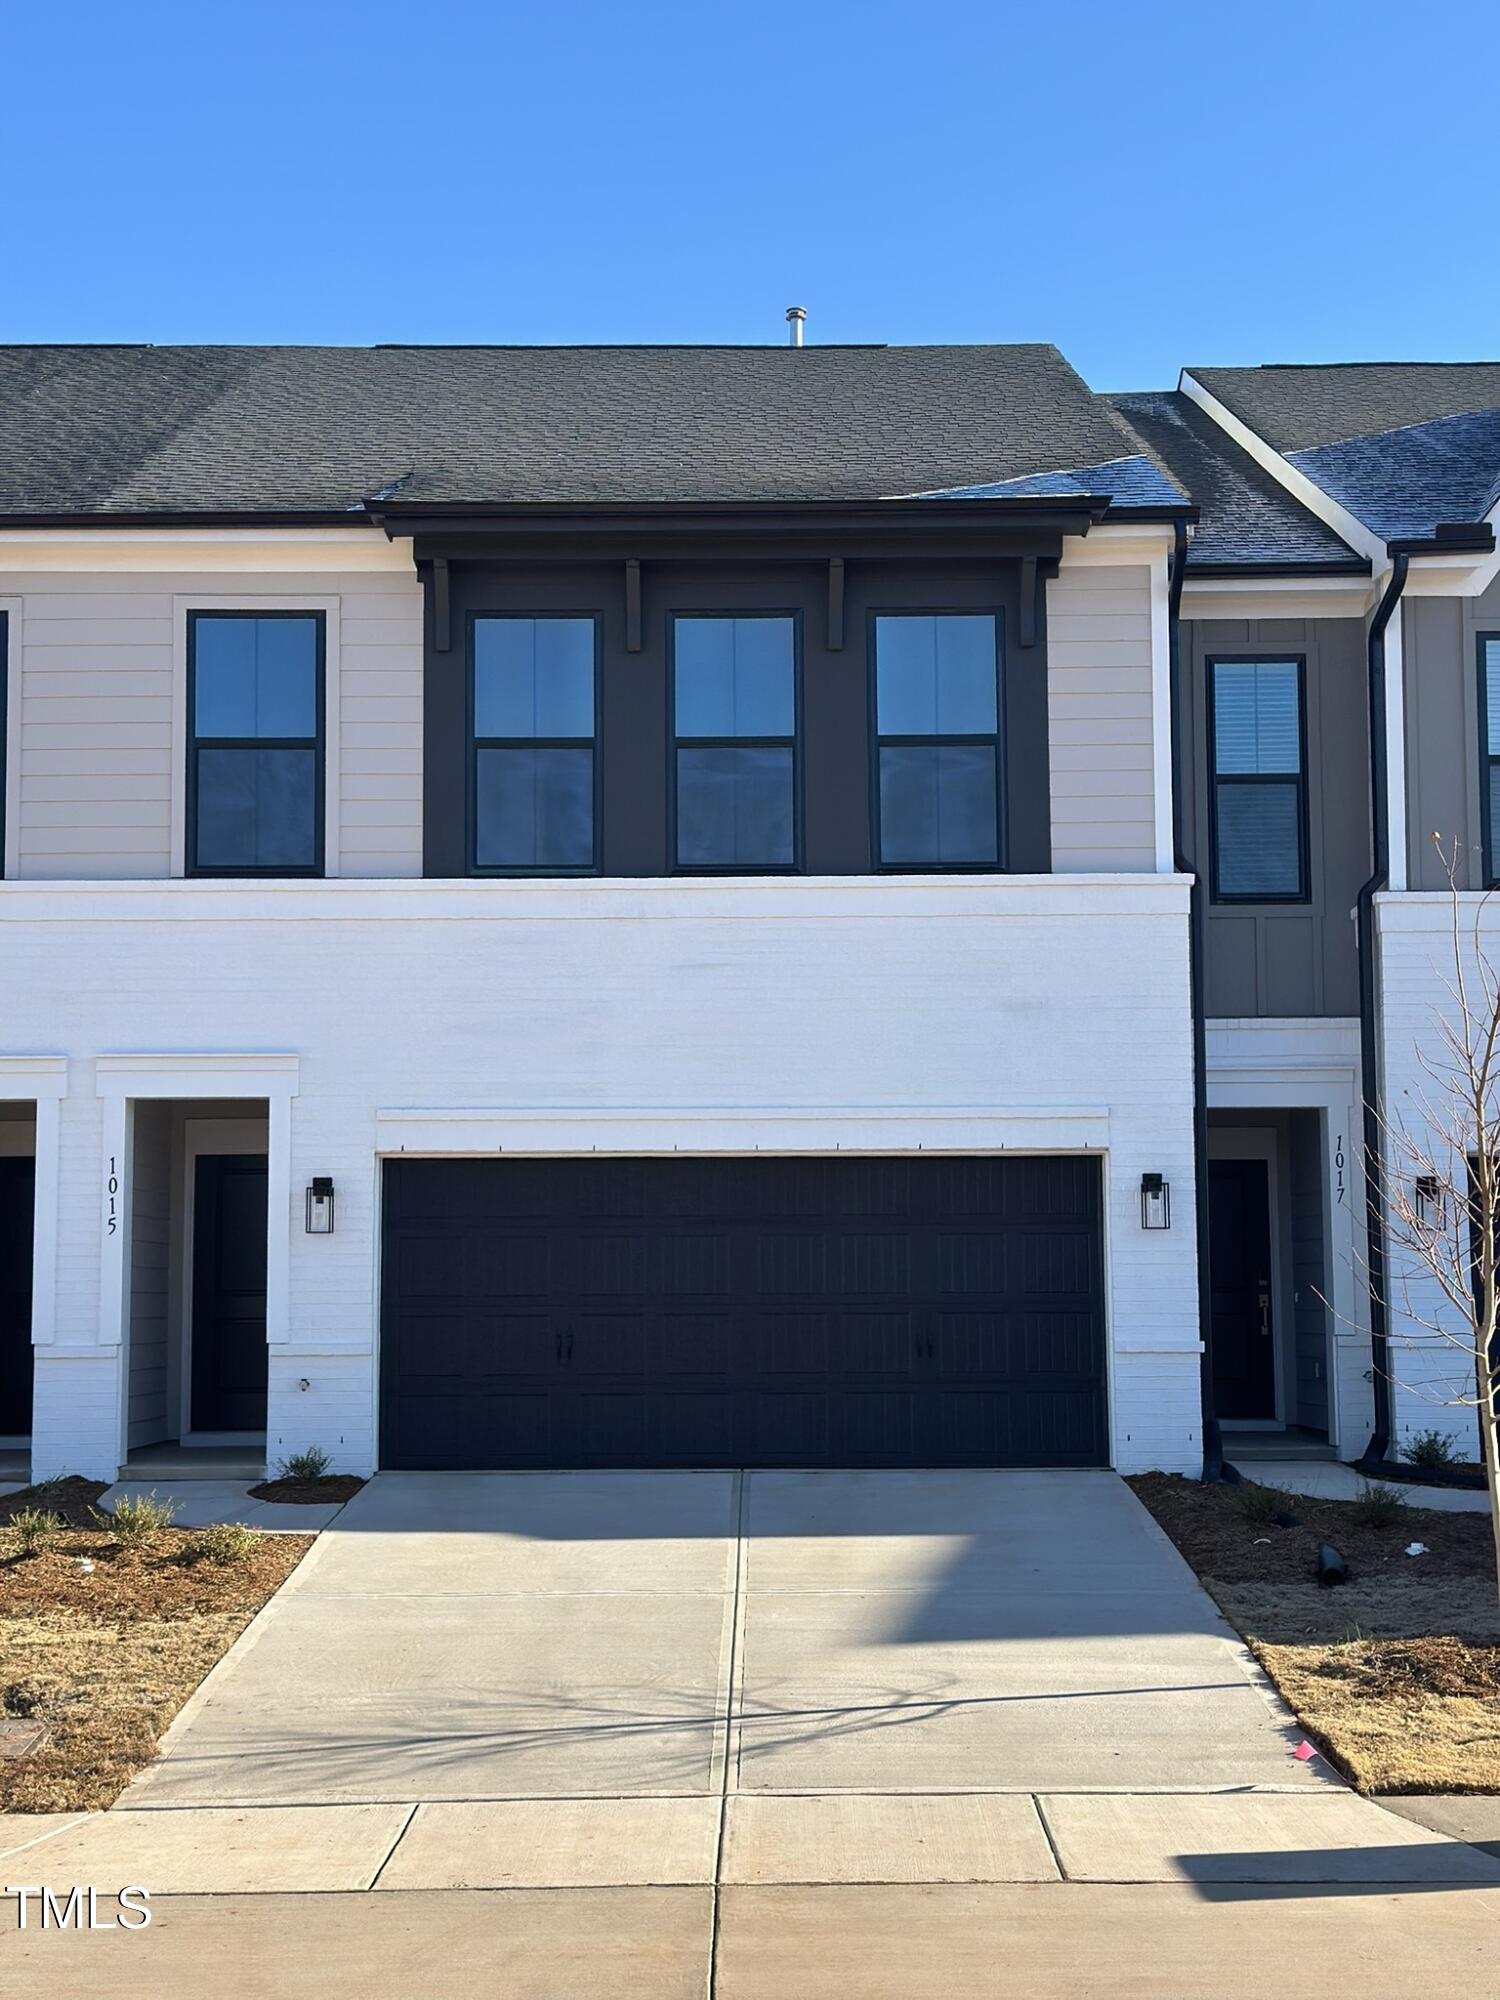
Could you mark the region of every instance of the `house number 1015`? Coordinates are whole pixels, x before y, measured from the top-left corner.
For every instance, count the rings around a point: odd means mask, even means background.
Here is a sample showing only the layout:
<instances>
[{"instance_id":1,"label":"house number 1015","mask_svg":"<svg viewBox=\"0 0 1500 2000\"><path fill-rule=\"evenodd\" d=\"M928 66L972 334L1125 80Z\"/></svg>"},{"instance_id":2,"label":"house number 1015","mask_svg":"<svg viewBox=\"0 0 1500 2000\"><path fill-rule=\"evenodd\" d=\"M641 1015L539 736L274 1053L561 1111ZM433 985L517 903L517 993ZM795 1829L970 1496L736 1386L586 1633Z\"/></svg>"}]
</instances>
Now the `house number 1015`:
<instances>
[{"instance_id":1,"label":"house number 1015","mask_svg":"<svg viewBox=\"0 0 1500 2000\"><path fill-rule=\"evenodd\" d=\"M119 1226L118 1203L120 1184L117 1169L117 1157L111 1156L109 1162L106 1190L107 1199L106 1216L106 1231L109 1236L116 1234Z\"/></svg>"}]
</instances>

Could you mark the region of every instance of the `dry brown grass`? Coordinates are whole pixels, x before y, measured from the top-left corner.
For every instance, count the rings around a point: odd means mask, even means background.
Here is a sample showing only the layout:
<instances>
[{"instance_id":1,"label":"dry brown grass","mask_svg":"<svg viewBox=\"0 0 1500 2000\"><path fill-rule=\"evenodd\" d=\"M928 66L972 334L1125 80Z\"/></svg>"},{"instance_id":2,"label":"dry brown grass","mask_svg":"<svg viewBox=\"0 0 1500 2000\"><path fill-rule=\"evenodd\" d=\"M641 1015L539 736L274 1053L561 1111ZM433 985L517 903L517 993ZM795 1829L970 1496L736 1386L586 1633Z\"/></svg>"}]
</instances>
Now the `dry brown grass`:
<instances>
[{"instance_id":1,"label":"dry brown grass","mask_svg":"<svg viewBox=\"0 0 1500 2000\"><path fill-rule=\"evenodd\" d=\"M1361 1521L1350 1503L1297 1498L1286 1501L1303 1525L1286 1530L1245 1519L1230 1489L1153 1475L1130 1482L1247 1642L1308 1734L1360 1789L1369 1792L1500 1792L1500 1614L1488 1517L1407 1509L1393 1526L1376 1529ZM1329 1540L1348 1558L1351 1581L1342 1588L1320 1590L1312 1577L1316 1543ZM1428 1554L1413 1559L1403 1552L1412 1540L1427 1544Z\"/></svg>"},{"instance_id":2,"label":"dry brown grass","mask_svg":"<svg viewBox=\"0 0 1500 2000\"><path fill-rule=\"evenodd\" d=\"M1353 1639L1333 1645L1291 1646L1252 1641L1253 1649L1308 1732L1326 1746L1360 1790L1368 1792L1500 1792L1500 1647L1470 1647L1454 1637L1406 1640Z\"/></svg>"},{"instance_id":3,"label":"dry brown grass","mask_svg":"<svg viewBox=\"0 0 1500 2000\"><path fill-rule=\"evenodd\" d=\"M66 1526L39 1555L20 1557L0 1515L0 1715L38 1720L48 1732L39 1747L21 1759L0 1759L0 1809L27 1812L102 1808L112 1802L132 1776L152 1760L160 1733L253 1615L294 1569L313 1539L303 1535L261 1536L246 1559L225 1565L193 1559L194 1530L165 1529L137 1549L122 1549L104 1527ZM98 1490L80 1491L35 1498L75 1521L84 1517Z\"/></svg>"}]
</instances>

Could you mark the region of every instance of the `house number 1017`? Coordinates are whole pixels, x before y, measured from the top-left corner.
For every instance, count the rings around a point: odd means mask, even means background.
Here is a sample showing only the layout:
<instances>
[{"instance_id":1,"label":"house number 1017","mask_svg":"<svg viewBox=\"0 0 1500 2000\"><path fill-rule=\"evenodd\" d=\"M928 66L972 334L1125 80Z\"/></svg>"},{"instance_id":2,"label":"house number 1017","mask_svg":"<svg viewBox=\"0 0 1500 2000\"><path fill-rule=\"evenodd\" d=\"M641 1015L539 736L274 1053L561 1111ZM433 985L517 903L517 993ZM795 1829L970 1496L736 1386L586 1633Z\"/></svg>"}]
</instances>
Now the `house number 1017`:
<instances>
[{"instance_id":1,"label":"house number 1017","mask_svg":"<svg viewBox=\"0 0 1500 2000\"><path fill-rule=\"evenodd\" d=\"M119 1220L118 1213L118 1199L120 1186L117 1169L117 1157L110 1156L108 1174L106 1185L107 1203L106 1214L106 1229L109 1237L117 1233Z\"/></svg>"}]
</instances>

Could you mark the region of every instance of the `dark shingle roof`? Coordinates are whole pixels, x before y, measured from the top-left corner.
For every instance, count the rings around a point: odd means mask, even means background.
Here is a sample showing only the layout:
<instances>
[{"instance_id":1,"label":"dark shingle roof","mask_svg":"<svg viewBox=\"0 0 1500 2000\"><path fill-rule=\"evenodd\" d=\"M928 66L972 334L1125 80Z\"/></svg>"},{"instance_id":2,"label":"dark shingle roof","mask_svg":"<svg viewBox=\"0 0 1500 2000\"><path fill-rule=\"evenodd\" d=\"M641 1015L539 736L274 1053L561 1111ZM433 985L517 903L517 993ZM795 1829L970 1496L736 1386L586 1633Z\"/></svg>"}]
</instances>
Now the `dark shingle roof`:
<instances>
[{"instance_id":1,"label":"dark shingle roof","mask_svg":"<svg viewBox=\"0 0 1500 2000\"><path fill-rule=\"evenodd\" d=\"M1371 530L1387 539L1429 537L1438 523L1481 521L1500 490L1500 363L1381 363L1337 365L1191 369L1187 372L1254 431Z\"/></svg>"},{"instance_id":2,"label":"dark shingle roof","mask_svg":"<svg viewBox=\"0 0 1500 2000\"><path fill-rule=\"evenodd\" d=\"M863 500L922 494L1117 493L1123 505L1183 505L1182 497L1127 427L1049 345L964 347L654 348L312 348L0 347L0 517L171 513L344 513L394 486L408 504Z\"/></svg>"},{"instance_id":3,"label":"dark shingle roof","mask_svg":"<svg viewBox=\"0 0 1500 2000\"><path fill-rule=\"evenodd\" d=\"M1308 566L1368 567L1331 528L1325 525L1243 450L1188 396L1179 391L1115 394L1106 399L1149 445L1202 512L1192 540L1188 570L1268 564Z\"/></svg>"}]
</instances>

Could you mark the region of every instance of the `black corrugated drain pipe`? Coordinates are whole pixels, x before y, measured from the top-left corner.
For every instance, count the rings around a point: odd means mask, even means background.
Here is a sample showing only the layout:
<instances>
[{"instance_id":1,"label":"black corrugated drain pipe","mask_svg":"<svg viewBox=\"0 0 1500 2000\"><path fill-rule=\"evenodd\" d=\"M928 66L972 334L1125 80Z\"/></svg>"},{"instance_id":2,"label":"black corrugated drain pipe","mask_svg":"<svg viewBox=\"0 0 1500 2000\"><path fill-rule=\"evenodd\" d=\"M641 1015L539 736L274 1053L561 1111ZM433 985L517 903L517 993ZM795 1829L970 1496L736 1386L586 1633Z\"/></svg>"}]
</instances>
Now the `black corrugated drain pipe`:
<instances>
[{"instance_id":1,"label":"black corrugated drain pipe","mask_svg":"<svg viewBox=\"0 0 1500 2000\"><path fill-rule=\"evenodd\" d=\"M1372 621L1368 637L1369 722L1373 872L1357 895L1357 921L1367 1265L1375 1426L1362 1462L1377 1464L1389 1456L1391 1422L1383 1158L1376 1013L1378 982L1373 904L1375 896L1387 886L1389 871L1389 804L1387 788L1385 705L1385 633L1406 585L1409 557L1402 551L1393 554L1391 576Z\"/></svg>"},{"instance_id":2,"label":"black corrugated drain pipe","mask_svg":"<svg viewBox=\"0 0 1500 2000\"><path fill-rule=\"evenodd\" d=\"M1205 1024L1203 886L1200 871L1185 855L1183 794L1187 780L1183 759L1183 692L1181 681L1180 614L1187 548L1186 523L1174 523L1174 543L1170 573L1168 609L1174 868L1190 878L1189 966L1193 1045L1193 1117L1196 1253L1201 1354L1200 1373L1203 1426L1203 1480L1216 1483L1223 1475L1222 1443L1214 1396L1208 1224L1206 1040Z\"/></svg>"}]
</instances>

